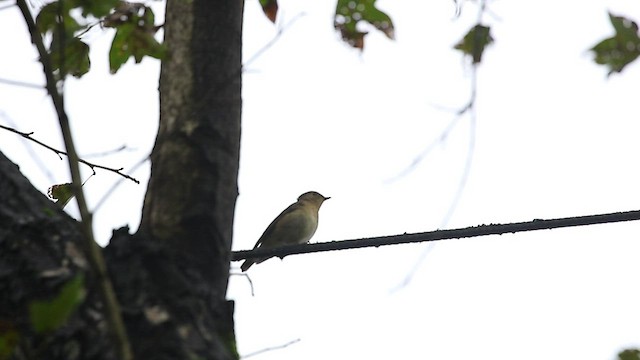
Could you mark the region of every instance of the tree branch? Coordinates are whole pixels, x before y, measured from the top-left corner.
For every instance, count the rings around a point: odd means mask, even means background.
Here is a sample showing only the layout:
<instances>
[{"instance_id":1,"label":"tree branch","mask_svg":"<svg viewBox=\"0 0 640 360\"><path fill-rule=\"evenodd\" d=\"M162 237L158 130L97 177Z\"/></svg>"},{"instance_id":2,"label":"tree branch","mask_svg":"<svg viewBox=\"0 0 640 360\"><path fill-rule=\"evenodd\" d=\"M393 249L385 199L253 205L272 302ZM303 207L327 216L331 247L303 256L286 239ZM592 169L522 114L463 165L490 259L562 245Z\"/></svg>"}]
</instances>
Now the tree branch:
<instances>
[{"instance_id":1,"label":"tree branch","mask_svg":"<svg viewBox=\"0 0 640 360\"><path fill-rule=\"evenodd\" d=\"M122 183L123 179L119 179L117 182L112 185L100 199L96 204L94 208L94 212L97 212L98 210L110 196L121 183ZM150 159L150 156L146 156L146 157L142 159L131 168L129 170L130 173L134 173L137 169Z\"/></svg>"},{"instance_id":2,"label":"tree branch","mask_svg":"<svg viewBox=\"0 0 640 360\"><path fill-rule=\"evenodd\" d=\"M25 87L35 89L44 90L45 88L44 86L36 84L19 81L1 78L0 79L0 83L4 83L9 85Z\"/></svg>"},{"instance_id":3,"label":"tree branch","mask_svg":"<svg viewBox=\"0 0 640 360\"><path fill-rule=\"evenodd\" d=\"M55 184L56 181L50 170L50 166L43 161L39 155L35 152L33 148L30 143L25 142L21 142L27 152L31 158L38 166L42 172L47 178L51 184ZM4 112L0 110L0 117L4 119L8 124L14 128L17 128L17 126L13 120Z\"/></svg>"},{"instance_id":4,"label":"tree branch","mask_svg":"<svg viewBox=\"0 0 640 360\"><path fill-rule=\"evenodd\" d=\"M300 12L284 25L279 27L275 36L261 48L257 51L247 60L245 62L242 66L241 72L243 71L251 64L273 46L281 37L284 33L289 28L301 17L307 15L303 12Z\"/></svg>"},{"instance_id":5,"label":"tree branch","mask_svg":"<svg viewBox=\"0 0 640 360\"><path fill-rule=\"evenodd\" d=\"M17 134L42 146L50 150L58 155L62 159L59 155L64 155L69 157L68 153L54 148L32 137L33 132L28 133L22 132L6 126L0 125L0 129L1 128L6 130ZM92 163L82 159L78 158L77 161L86 165L90 167L95 175L95 168L96 168L116 173L117 174L138 184L140 183L138 180L128 175L121 172L123 168L116 169Z\"/></svg>"},{"instance_id":6,"label":"tree branch","mask_svg":"<svg viewBox=\"0 0 640 360\"><path fill-rule=\"evenodd\" d=\"M543 220L538 218L528 222L482 225L464 228L443 230L411 234L407 234L338 241L286 246L275 248L259 248L255 250L233 251L231 258L232 262L250 258L255 258L275 256L282 258L289 255L338 250L352 249L390 245L414 243L451 239L468 238L472 237L529 231L600 224L640 220L640 210L632 211L573 217Z\"/></svg>"},{"instance_id":7,"label":"tree branch","mask_svg":"<svg viewBox=\"0 0 640 360\"><path fill-rule=\"evenodd\" d=\"M0 11L8 9L16 5L15 3L11 3L3 6L0 6Z\"/></svg>"},{"instance_id":8,"label":"tree branch","mask_svg":"<svg viewBox=\"0 0 640 360\"><path fill-rule=\"evenodd\" d=\"M50 57L42 38L36 27L35 21L25 0L15 0L24 18L31 36L31 40L37 49L46 79L46 87L56 110L66 148L73 186L72 186L81 216L81 227L85 240L85 245L88 258L97 281L99 292L105 307L105 316L116 345L116 349L120 359L127 360L133 359L133 355L121 314L119 305L109 277L101 250L95 241L92 225L92 215L88 210L83 190L79 166L79 159L75 149L68 118L64 106L64 100L62 95L58 90ZM61 68L61 76L65 75Z\"/></svg>"},{"instance_id":9,"label":"tree branch","mask_svg":"<svg viewBox=\"0 0 640 360\"><path fill-rule=\"evenodd\" d=\"M282 349L294 344L300 341L300 339L294 339L284 344L276 346L265 348L243 356L241 356L241 359L244 359L257 355L267 352Z\"/></svg>"},{"instance_id":10,"label":"tree branch","mask_svg":"<svg viewBox=\"0 0 640 360\"><path fill-rule=\"evenodd\" d=\"M87 154L83 154L85 158L96 157L103 157L118 153L126 150L128 151L133 149L128 148L126 144L123 144L116 148L99 152Z\"/></svg>"}]
</instances>

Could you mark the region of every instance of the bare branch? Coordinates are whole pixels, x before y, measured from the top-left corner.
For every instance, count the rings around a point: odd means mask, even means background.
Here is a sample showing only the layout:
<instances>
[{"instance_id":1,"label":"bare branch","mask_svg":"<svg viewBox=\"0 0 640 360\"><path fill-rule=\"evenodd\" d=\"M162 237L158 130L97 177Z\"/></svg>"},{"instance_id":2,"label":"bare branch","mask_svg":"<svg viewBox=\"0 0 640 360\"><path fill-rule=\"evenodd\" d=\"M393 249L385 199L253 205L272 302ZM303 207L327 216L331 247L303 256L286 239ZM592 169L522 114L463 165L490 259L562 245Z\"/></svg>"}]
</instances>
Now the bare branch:
<instances>
[{"instance_id":1,"label":"bare branch","mask_svg":"<svg viewBox=\"0 0 640 360\"><path fill-rule=\"evenodd\" d=\"M221 82L215 86L211 86L205 93L200 96L200 100L194 103L193 108L196 109L206 105L212 94L216 93L221 87L225 87L235 79L239 77L245 72L247 67L276 43L290 26L301 17L306 14L302 12L293 17L292 19L283 26L279 28L277 34L266 44L260 49L235 71L231 72L226 81Z\"/></svg>"},{"instance_id":2,"label":"bare branch","mask_svg":"<svg viewBox=\"0 0 640 360\"><path fill-rule=\"evenodd\" d=\"M445 141L451 132L465 113L470 112L472 117L471 121L475 123L475 113L473 110L475 105L476 93L476 71L477 67L474 65L472 76L471 95L467 104L461 108L456 110L442 109L456 113L454 117L449 123L433 141L426 146L424 148L412 161L406 168L393 177L383 181L388 184L392 183L404 177L413 171L438 144ZM472 151L474 147L470 147Z\"/></svg>"},{"instance_id":3,"label":"bare branch","mask_svg":"<svg viewBox=\"0 0 640 360\"><path fill-rule=\"evenodd\" d=\"M13 7L17 4L13 3L8 4L3 6L0 6L0 11L8 9Z\"/></svg>"},{"instance_id":4,"label":"bare branch","mask_svg":"<svg viewBox=\"0 0 640 360\"><path fill-rule=\"evenodd\" d=\"M251 294L251 296L255 296L253 283L250 277L247 273L241 272L239 273L230 273L230 275L242 276L246 278L250 286Z\"/></svg>"},{"instance_id":5,"label":"bare branch","mask_svg":"<svg viewBox=\"0 0 640 360\"><path fill-rule=\"evenodd\" d=\"M1 128L19 135L44 147L50 150L58 155L62 159L61 155L69 156L67 152L60 150L54 148L32 137L33 132L25 133L6 126L0 125L0 129ZM128 175L121 172L123 168L116 169L93 163L87 161L79 158L78 157L77 161L86 165L90 167L95 175L95 168L100 169L116 173L117 174L138 184L140 183L138 180Z\"/></svg>"},{"instance_id":6,"label":"bare branch","mask_svg":"<svg viewBox=\"0 0 640 360\"><path fill-rule=\"evenodd\" d=\"M471 87L471 93L470 100L467 106L460 110L459 115L469 112L469 140L467 156L461 178L456 193L448 210L443 219L443 226L448 223L456 208L464 190L470 173L475 147L476 133L477 115L475 109L475 105L477 89L477 64L475 64L472 70Z\"/></svg>"},{"instance_id":7,"label":"bare branch","mask_svg":"<svg viewBox=\"0 0 640 360\"><path fill-rule=\"evenodd\" d=\"M455 124L464 114L469 113L470 117L469 142L467 158L465 162L464 170L455 195L442 221L441 227L445 227L453 214L460 200L470 173L475 146L477 115L475 109L475 105L477 97L477 75L479 63L472 63L471 84L471 91L470 98L466 106L457 111L456 116L449 126L443 133L440 139L444 139ZM410 283L419 266L426 257L433 249L436 243L430 243L422 252L412 269L405 277L401 284L392 291L396 291ZM432 149L436 144L435 142L427 147L412 163L407 169L391 180L397 179L412 171ZM480 0L480 6L477 17L477 25L481 24L483 15L487 9L486 4L486 0ZM460 16L461 6L454 0L457 12L456 17Z\"/></svg>"},{"instance_id":8,"label":"bare branch","mask_svg":"<svg viewBox=\"0 0 640 360\"><path fill-rule=\"evenodd\" d=\"M267 43L249 58L242 66L243 70L247 67L258 58L278 41L287 29L291 27L299 18L306 15L303 11L295 16L288 22L284 25L279 28L275 36Z\"/></svg>"},{"instance_id":9,"label":"bare branch","mask_svg":"<svg viewBox=\"0 0 640 360\"><path fill-rule=\"evenodd\" d=\"M284 344L276 346L270 347L256 351L252 353L242 356L240 357L243 359L257 355L266 352L280 349L285 348L300 341L302 339L295 339Z\"/></svg>"},{"instance_id":10,"label":"bare branch","mask_svg":"<svg viewBox=\"0 0 640 360\"><path fill-rule=\"evenodd\" d=\"M104 203L115 190L121 184L124 179L119 179L101 198L97 203L95 207L94 208L94 212L98 212L97 211ZM129 173L133 173L148 160L149 160L150 156L148 155L133 166L129 171Z\"/></svg>"},{"instance_id":11,"label":"bare branch","mask_svg":"<svg viewBox=\"0 0 640 360\"><path fill-rule=\"evenodd\" d=\"M100 20L90 25L85 29L83 31L76 35L77 38L79 38L88 32L94 27L98 25L101 25L102 21L103 20Z\"/></svg>"},{"instance_id":12,"label":"bare branch","mask_svg":"<svg viewBox=\"0 0 640 360\"><path fill-rule=\"evenodd\" d=\"M500 224L480 225L472 227L427 232L376 237L328 242L286 246L275 248L260 248L253 250L236 251L232 252L231 261L237 261L249 258L255 258L276 256L282 258L289 255L360 248L434 241L449 239L455 239L529 231L570 227L610 223L640 220L640 210L631 211L543 220L537 219L527 222Z\"/></svg>"},{"instance_id":13,"label":"bare branch","mask_svg":"<svg viewBox=\"0 0 640 360\"><path fill-rule=\"evenodd\" d=\"M51 98L56 111L65 144L72 181L72 186L80 214L81 220L81 229L85 239L85 249L92 270L98 279L97 288L104 304L106 320L117 350L118 358L124 360L133 360L133 354L121 314L120 307L111 282L101 250L95 241L92 224L92 214L89 212L83 190L79 165L79 159L76 151L67 114L64 107L64 97L58 89L50 56L45 46L41 35L37 28L26 0L15 0L24 18L31 37L31 41L36 47L46 80L46 88ZM61 38L64 38L64 21L61 21L62 33ZM60 69L61 77L64 77L65 72L61 64ZM62 4L58 7L62 10Z\"/></svg>"},{"instance_id":14,"label":"bare branch","mask_svg":"<svg viewBox=\"0 0 640 360\"><path fill-rule=\"evenodd\" d=\"M55 183L56 181L52 173L49 169L49 167L34 150L30 143L26 142L22 142L23 145L33 161L37 164L40 169L47 178L51 184ZM12 119L12 118L2 111L0 111L0 115L8 124L14 128L18 128L16 124Z\"/></svg>"},{"instance_id":15,"label":"bare branch","mask_svg":"<svg viewBox=\"0 0 640 360\"><path fill-rule=\"evenodd\" d=\"M103 157L120 152L127 150L133 150L126 147L128 146L124 144L114 149L108 150L106 150L101 152L86 154L82 156L86 158L99 157Z\"/></svg>"},{"instance_id":16,"label":"bare branch","mask_svg":"<svg viewBox=\"0 0 640 360\"><path fill-rule=\"evenodd\" d=\"M470 173L475 146L477 115L475 111L475 104L477 89L477 64L474 64L472 69L471 88L471 94L469 102L462 108L456 111L456 116L442 134L441 138L443 141L455 124L464 114L468 112L470 116L469 143L467 155L462 175L460 179L456 193L446 213L441 222L441 227L445 227L453 214L460 200ZM413 266L411 270L397 287L392 290L392 292L397 291L410 283L415 273L428 254L433 250L435 243L430 243L422 252ZM431 149L435 146L435 142L425 149L404 172L389 181L393 181L402 176L404 176L414 168Z\"/></svg>"},{"instance_id":17,"label":"bare branch","mask_svg":"<svg viewBox=\"0 0 640 360\"><path fill-rule=\"evenodd\" d=\"M0 83L8 84L9 85L18 86L36 89L43 90L46 88L42 85L13 80L8 79L0 78Z\"/></svg>"},{"instance_id":18,"label":"bare branch","mask_svg":"<svg viewBox=\"0 0 640 360\"><path fill-rule=\"evenodd\" d=\"M410 271L406 274L404 278L400 283L390 290L391 294L396 292L409 285L413 278L413 277L426 257L431 253L435 247L436 243L428 243L427 245L413 265Z\"/></svg>"},{"instance_id":19,"label":"bare branch","mask_svg":"<svg viewBox=\"0 0 640 360\"><path fill-rule=\"evenodd\" d=\"M401 171L396 175L384 181L385 183L389 184L394 182L404 177L413 171L436 146L440 143L446 140L446 139L461 117L461 114L457 114L449 123L445 129L441 132L439 136L426 146L412 161L405 169Z\"/></svg>"}]
</instances>

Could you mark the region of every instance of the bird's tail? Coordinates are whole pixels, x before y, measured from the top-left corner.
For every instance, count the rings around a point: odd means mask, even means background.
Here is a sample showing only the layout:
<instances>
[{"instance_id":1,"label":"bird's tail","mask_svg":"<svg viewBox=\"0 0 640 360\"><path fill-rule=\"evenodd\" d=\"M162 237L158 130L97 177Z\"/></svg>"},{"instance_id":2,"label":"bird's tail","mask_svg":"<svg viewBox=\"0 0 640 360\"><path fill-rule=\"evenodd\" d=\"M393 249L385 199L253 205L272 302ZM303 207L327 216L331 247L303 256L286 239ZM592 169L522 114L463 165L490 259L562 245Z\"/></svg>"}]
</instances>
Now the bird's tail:
<instances>
[{"instance_id":1,"label":"bird's tail","mask_svg":"<svg viewBox=\"0 0 640 360\"><path fill-rule=\"evenodd\" d=\"M246 259L241 266L241 270L244 272L248 270L255 262L253 259Z\"/></svg>"}]
</instances>

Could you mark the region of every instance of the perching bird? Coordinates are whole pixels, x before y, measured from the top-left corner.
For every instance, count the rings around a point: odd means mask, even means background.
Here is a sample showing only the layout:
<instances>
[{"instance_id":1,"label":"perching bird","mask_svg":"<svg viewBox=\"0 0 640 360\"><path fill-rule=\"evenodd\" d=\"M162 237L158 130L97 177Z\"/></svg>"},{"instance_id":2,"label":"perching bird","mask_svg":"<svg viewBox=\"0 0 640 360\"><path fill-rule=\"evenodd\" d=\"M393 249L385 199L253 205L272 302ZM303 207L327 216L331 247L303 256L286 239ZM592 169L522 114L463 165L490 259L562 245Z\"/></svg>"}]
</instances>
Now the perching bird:
<instances>
[{"instance_id":1,"label":"perching bird","mask_svg":"<svg viewBox=\"0 0 640 360\"><path fill-rule=\"evenodd\" d=\"M307 243L313 237L318 225L318 216L319 208L325 200L330 199L330 197L325 197L317 192L313 191L302 194L299 198L297 202L292 204L273 220L256 243L253 249L267 247L272 248L287 245ZM253 259L247 259L241 266L242 271L246 271L251 266L255 263L261 263L269 258L255 258Z\"/></svg>"}]
</instances>

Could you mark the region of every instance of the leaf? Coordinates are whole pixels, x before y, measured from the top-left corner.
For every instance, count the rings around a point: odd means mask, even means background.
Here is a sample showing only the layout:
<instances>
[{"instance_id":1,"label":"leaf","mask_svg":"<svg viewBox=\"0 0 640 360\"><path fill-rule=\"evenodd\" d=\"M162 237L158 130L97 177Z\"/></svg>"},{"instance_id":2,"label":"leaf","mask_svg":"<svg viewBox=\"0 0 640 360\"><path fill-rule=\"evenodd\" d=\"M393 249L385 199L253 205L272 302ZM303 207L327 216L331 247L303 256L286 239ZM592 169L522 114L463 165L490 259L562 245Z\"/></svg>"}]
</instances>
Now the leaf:
<instances>
[{"instance_id":1,"label":"leaf","mask_svg":"<svg viewBox=\"0 0 640 360\"><path fill-rule=\"evenodd\" d=\"M73 35L86 27L79 24L70 14L74 2L70 0L62 2L53 2L44 6L39 13L36 19L36 25L39 31L43 34L52 33L52 40L49 47L53 69L59 71L59 77L62 78L71 73L74 77L80 77L88 72L90 67L89 52L89 46Z\"/></svg>"},{"instance_id":2,"label":"leaf","mask_svg":"<svg viewBox=\"0 0 640 360\"><path fill-rule=\"evenodd\" d=\"M51 44L51 59L54 71L57 70L61 71L61 78L69 74L79 78L90 70L89 46L79 39L74 37L66 39L64 46L64 57L61 56L60 41L55 37Z\"/></svg>"},{"instance_id":3,"label":"leaf","mask_svg":"<svg viewBox=\"0 0 640 360\"><path fill-rule=\"evenodd\" d=\"M616 32L612 37L603 40L590 49L595 55L594 61L598 64L605 65L609 68L608 76L615 72L621 72L624 67L636 59L640 54L640 38L638 34L638 25L634 22L626 18L617 16L609 13L610 21Z\"/></svg>"},{"instance_id":4,"label":"leaf","mask_svg":"<svg viewBox=\"0 0 640 360\"><path fill-rule=\"evenodd\" d=\"M622 351L618 354L618 356L619 360L640 360L640 350L636 349L626 349Z\"/></svg>"},{"instance_id":5,"label":"leaf","mask_svg":"<svg viewBox=\"0 0 640 360\"><path fill-rule=\"evenodd\" d=\"M334 28L340 32L342 39L354 48L364 49L364 37L369 33L358 28L359 22L367 22L383 33L390 39L395 39L395 32L393 23L388 15L375 7L376 0L338 0L334 17Z\"/></svg>"},{"instance_id":6,"label":"leaf","mask_svg":"<svg viewBox=\"0 0 640 360\"><path fill-rule=\"evenodd\" d=\"M275 23L277 15L278 9L278 5L277 0L259 0L263 11L267 18L273 23Z\"/></svg>"},{"instance_id":7,"label":"leaf","mask_svg":"<svg viewBox=\"0 0 640 360\"><path fill-rule=\"evenodd\" d=\"M29 309L30 321L33 328L37 333L51 332L56 330L63 326L79 305L83 302L85 295L85 290L83 284L83 278L82 274L78 274L71 280L64 285L56 297L50 301L34 301L29 304Z\"/></svg>"},{"instance_id":8,"label":"leaf","mask_svg":"<svg viewBox=\"0 0 640 360\"><path fill-rule=\"evenodd\" d=\"M72 183L66 183L64 184L59 184L49 187L47 195L50 199L55 200L56 204L60 205L61 208L64 208L66 205L74 196L72 189Z\"/></svg>"},{"instance_id":9,"label":"leaf","mask_svg":"<svg viewBox=\"0 0 640 360\"><path fill-rule=\"evenodd\" d=\"M490 27L478 24L468 31L468 32L460 42L454 46L454 48L461 51L466 55L470 55L474 64L480 63L486 46L492 43L493 39L490 33Z\"/></svg>"},{"instance_id":10,"label":"leaf","mask_svg":"<svg viewBox=\"0 0 640 360\"><path fill-rule=\"evenodd\" d=\"M101 24L106 27L116 28L120 25L129 22L132 17L137 16L143 12L145 6L144 4L121 1L113 10L114 10L111 14L104 18Z\"/></svg>"},{"instance_id":11,"label":"leaf","mask_svg":"<svg viewBox=\"0 0 640 360\"><path fill-rule=\"evenodd\" d=\"M44 6L38 14L36 18L36 26L43 35L47 32L56 32L60 31L60 14L62 15L64 30L68 38L72 37L75 32L83 28L70 14L70 8L67 2L60 3L58 2L53 2ZM61 9L60 6L64 6Z\"/></svg>"},{"instance_id":12,"label":"leaf","mask_svg":"<svg viewBox=\"0 0 640 360\"><path fill-rule=\"evenodd\" d=\"M53 200L63 209L67 204L75 195L73 194L72 183L65 183L63 184L57 184L52 186L48 188L48 197ZM91 175L83 182L81 186L83 186L87 183L89 179L95 175L95 173Z\"/></svg>"},{"instance_id":13,"label":"leaf","mask_svg":"<svg viewBox=\"0 0 640 360\"><path fill-rule=\"evenodd\" d=\"M49 3L42 8L36 17L36 26L39 32L43 34L48 31L52 31L58 24L57 20L58 8L57 3Z\"/></svg>"},{"instance_id":14,"label":"leaf","mask_svg":"<svg viewBox=\"0 0 640 360\"><path fill-rule=\"evenodd\" d=\"M82 18L87 18L88 16L92 16L96 18L101 18L109 14L121 1L117 0L57 0L49 3L42 8L38 16L38 17L42 16L48 18L53 14L57 15L60 13L66 18L73 18L70 15L71 10L78 9L82 11ZM77 10L74 14L78 14ZM60 6L64 7L61 10Z\"/></svg>"},{"instance_id":15,"label":"leaf","mask_svg":"<svg viewBox=\"0 0 640 360\"><path fill-rule=\"evenodd\" d=\"M106 26L115 27L117 31L112 44L109 55L110 67L111 73L116 73L119 69L132 55L137 63L141 62L144 56L148 56L159 59L163 58L166 52L165 46L157 41L154 36L158 28L154 24L155 19L153 11L143 4L139 11L126 13L128 17L120 17L109 22Z\"/></svg>"},{"instance_id":16,"label":"leaf","mask_svg":"<svg viewBox=\"0 0 640 360\"><path fill-rule=\"evenodd\" d=\"M0 360L10 359L16 347L20 340L20 335L16 328L14 324L11 323L4 320L0 320Z\"/></svg>"},{"instance_id":17,"label":"leaf","mask_svg":"<svg viewBox=\"0 0 640 360\"><path fill-rule=\"evenodd\" d=\"M119 0L73 0L74 6L82 9L82 17L92 16L97 18L101 18L110 14L113 9L122 1Z\"/></svg>"}]
</instances>

